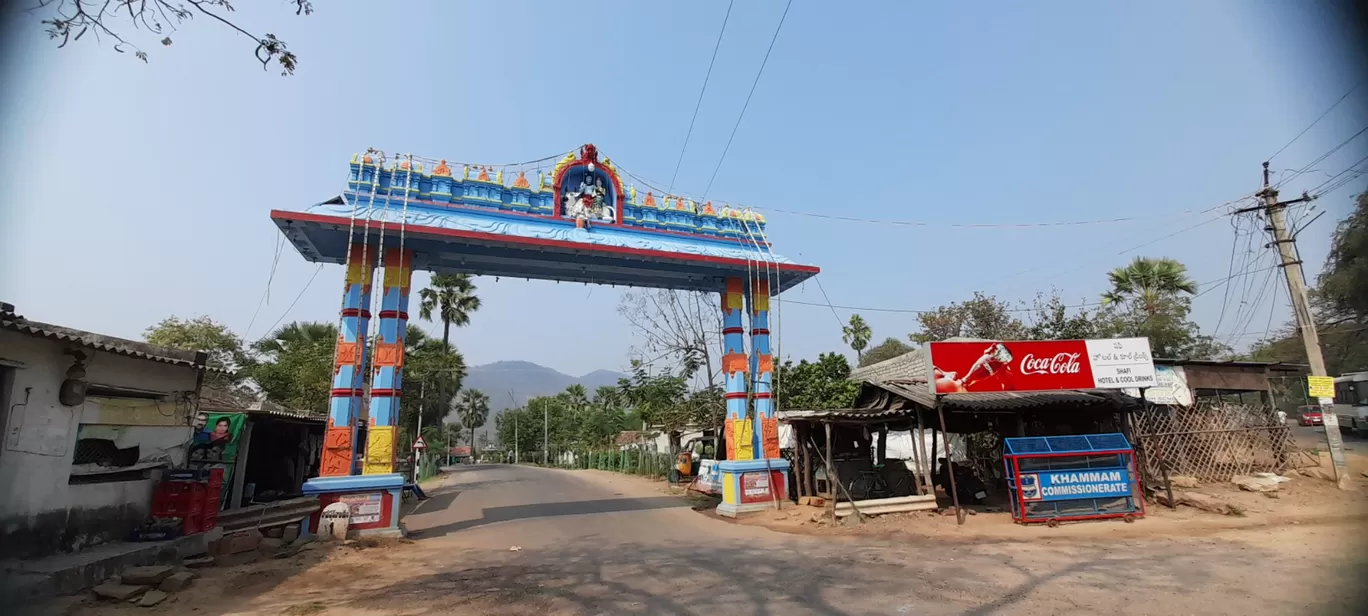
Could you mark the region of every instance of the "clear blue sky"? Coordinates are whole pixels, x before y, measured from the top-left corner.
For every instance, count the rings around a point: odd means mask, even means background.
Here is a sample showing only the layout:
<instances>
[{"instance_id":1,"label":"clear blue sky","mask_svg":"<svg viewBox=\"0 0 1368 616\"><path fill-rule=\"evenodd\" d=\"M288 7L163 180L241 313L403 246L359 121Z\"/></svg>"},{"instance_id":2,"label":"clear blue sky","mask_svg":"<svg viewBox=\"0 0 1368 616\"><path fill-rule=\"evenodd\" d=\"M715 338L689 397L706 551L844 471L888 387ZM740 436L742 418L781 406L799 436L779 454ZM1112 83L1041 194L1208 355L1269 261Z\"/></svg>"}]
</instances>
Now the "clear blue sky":
<instances>
[{"instance_id":1,"label":"clear blue sky","mask_svg":"<svg viewBox=\"0 0 1368 616\"><path fill-rule=\"evenodd\" d=\"M1308 3L1243 2L1051 3L972 9L959 2L898 2L842 5L796 0L710 197L757 207L931 223L923 227L840 222L770 212L770 233L780 253L824 268L820 278L835 304L906 309L930 308L984 291L1015 302L1055 285L1072 302L1095 300L1109 270L1137 254L1180 258L1199 282L1227 276L1232 228L1221 220L1125 254L1118 252L1210 218L1188 214L1256 190L1260 162L1303 128L1355 83L1333 15ZM712 0L686 3L414 2L401 11L361 2L319 2L314 16L296 18L284 2L241 2L234 19L249 30L276 33L301 55L298 75L284 79L254 63L247 40L202 18L181 28L169 49L139 37L152 56L147 65L88 40L57 50L32 16L10 39L0 128L0 184L5 192L0 229L0 296L31 318L132 338L165 315L208 315L255 339L280 317L316 269L287 248L273 277L269 304L245 332L268 280L278 233L267 217L271 208L300 209L340 191L350 154L371 146L394 152L498 163L539 158L589 142L632 172L666 182L671 177L727 3ZM573 374L625 366L634 339L617 313L618 289L481 278L482 311L453 337L471 364L523 358ZM784 7L772 1L736 3L677 184L685 192L703 192ZM837 321L827 307L784 305L783 353L798 358L843 348ZM1275 160L1274 169L1298 168L1363 127L1366 87ZM340 303L341 268L327 267L284 319L334 320ZM1317 204L1330 211L1303 235L1303 253L1312 274L1321 267L1333 221L1344 215L1361 180ZM1023 223L1142 216L1139 222L1056 228L951 228L945 223ZM913 315L864 311L878 340L917 329ZM1276 325L1287 315L1282 284L1248 326L1262 334L1271 304ZM1318 166L1333 174L1364 156L1365 137ZM1196 319L1213 328L1224 297L1216 291L1197 300ZM823 295L810 283L784 298L821 304ZM1314 172L1288 185L1297 192L1325 179Z\"/></svg>"}]
</instances>

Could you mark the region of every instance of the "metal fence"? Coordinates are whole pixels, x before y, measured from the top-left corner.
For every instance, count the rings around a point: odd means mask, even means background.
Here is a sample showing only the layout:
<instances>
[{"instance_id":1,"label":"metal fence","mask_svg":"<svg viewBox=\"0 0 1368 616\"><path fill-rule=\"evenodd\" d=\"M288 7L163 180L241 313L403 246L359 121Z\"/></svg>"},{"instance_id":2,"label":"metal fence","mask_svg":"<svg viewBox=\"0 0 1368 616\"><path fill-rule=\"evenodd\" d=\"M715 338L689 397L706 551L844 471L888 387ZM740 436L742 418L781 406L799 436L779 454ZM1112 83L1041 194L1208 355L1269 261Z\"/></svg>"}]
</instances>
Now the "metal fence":
<instances>
[{"instance_id":1,"label":"metal fence","mask_svg":"<svg viewBox=\"0 0 1368 616\"><path fill-rule=\"evenodd\" d=\"M673 466L673 455L644 450L592 449L567 448L563 449L552 447L549 456L539 451L519 452L519 461L524 464L569 469L594 469L657 478L668 477Z\"/></svg>"},{"instance_id":2,"label":"metal fence","mask_svg":"<svg viewBox=\"0 0 1368 616\"><path fill-rule=\"evenodd\" d=\"M1203 481L1229 481L1233 475L1244 475L1256 472L1282 472L1293 465L1295 447L1290 429L1279 421L1275 410L1266 406L1217 403L1189 408L1163 406L1153 407L1136 414L1135 430L1142 452L1142 469L1148 481L1158 481L1165 469L1169 475L1190 476Z\"/></svg>"}]
</instances>

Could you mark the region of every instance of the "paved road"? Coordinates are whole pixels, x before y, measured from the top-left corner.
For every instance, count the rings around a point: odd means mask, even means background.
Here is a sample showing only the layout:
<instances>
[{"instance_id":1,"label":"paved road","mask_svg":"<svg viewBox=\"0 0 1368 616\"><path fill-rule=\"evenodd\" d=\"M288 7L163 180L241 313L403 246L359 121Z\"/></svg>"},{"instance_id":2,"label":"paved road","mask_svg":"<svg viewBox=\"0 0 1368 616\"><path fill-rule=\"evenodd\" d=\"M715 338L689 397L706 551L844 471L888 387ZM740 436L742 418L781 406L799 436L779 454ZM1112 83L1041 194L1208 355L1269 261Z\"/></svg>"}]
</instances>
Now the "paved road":
<instances>
[{"instance_id":1,"label":"paved road","mask_svg":"<svg viewBox=\"0 0 1368 616\"><path fill-rule=\"evenodd\" d=\"M1359 556L1314 551L1346 529L1290 528L1243 537L1211 536L1084 543L1064 541L1005 543L887 542L782 534L716 520L692 511L684 500L662 494L635 479L606 474L497 465L466 467L405 521L418 540L411 547L373 555L407 569L402 582L373 581L374 590L339 598L348 609L382 611L520 614L1059 614L1063 613L1216 614L1360 613L1347 599L1364 572Z\"/></svg>"}]
</instances>

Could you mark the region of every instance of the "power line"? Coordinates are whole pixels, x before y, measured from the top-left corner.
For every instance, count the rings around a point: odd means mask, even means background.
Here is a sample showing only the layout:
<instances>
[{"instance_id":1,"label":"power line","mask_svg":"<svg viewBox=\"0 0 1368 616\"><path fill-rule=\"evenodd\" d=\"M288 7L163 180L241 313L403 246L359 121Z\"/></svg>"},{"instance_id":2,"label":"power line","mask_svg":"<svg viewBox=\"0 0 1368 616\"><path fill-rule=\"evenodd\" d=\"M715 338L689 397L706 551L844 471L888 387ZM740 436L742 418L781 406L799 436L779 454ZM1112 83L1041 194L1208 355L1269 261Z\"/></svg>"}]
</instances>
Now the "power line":
<instances>
[{"instance_id":1,"label":"power line","mask_svg":"<svg viewBox=\"0 0 1368 616\"><path fill-rule=\"evenodd\" d=\"M290 304L282 314L268 329L268 333L258 340L258 342L266 339L284 319L290 312L310 286L316 278L318 274L323 268L323 264L320 263L308 281Z\"/></svg>"},{"instance_id":2,"label":"power line","mask_svg":"<svg viewBox=\"0 0 1368 616\"><path fill-rule=\"evenodd\" d=\"M275 273L282 253L285 234L281 233L277 235L277 240L269 275L264 291L246 329L243 334L244 339L248 338L256 320L260 313L263 306L269 303L269 296Z\"/></svg>"},{"instance_id":3,"label":"power line","mask_svg":"<svg viewBox=\"0 0 1368 616\"><path fill-rule=\"evenodd\" d=\"M1364 82L1360 81L1354 85L1342 96L1319 116L1309 125L1267 159L1270 162L1278 155L1284 151L1317 124L1356 90Z\"/></svg>"},{"instance_id":4,"label":"power line","mask_svg":"<svg viewBox=\"0 0 1368 616\"><path fill-rule=\"evenodd\" d=\"M766 65L778 36L781 30L793 0L788 0L780 20L773 35L768 48L740 113L708 184L703 194L705 198L711 188L727 154L737 132Z\"/></svg>"},{"instance_id":5,"label":"power line","mask_svg":"<svg viewBox=\"0 0 1368 616\"><path fill-rule=\"evenodd\" d=\"M1232 216L1232 226L1235 232L1232 241L1227 277L1234 275L1236 249L1240 238L1240 223L1243 219ZM1224 319L1229 296L1229 287L1226 285L1226 291L1223 297L1221 309L1216 326L1213 331L1218 331Z\"/></svg>"},{"instance_id":6,"label":"power line","mask_svg":"<svg viewBox=\"0 0 1368 616\"><path fill-rule=\"evenodd\" d=\"M1080 226L1134 222L1155 219L1155 215L1110 218L1085 220L1008 223L952 223L898 219L882 219L835 215L786 209L767 206L751 206L737 203L736 207L743 209L751 209L759 213L768 214L774 213L831 220L882 225L895 225L921 227L941 227L974 229L1056 227ZM673 192L658 188L660 183L618 166L618 170L647 188L664 195L673 195ZM1164 216L1181 217L1206 213L1253 195L1247 195L1218 206L1199 210L1191 209L1164 214ZM691 197L687 193L678 196ZM703 202L700 198L694 201Z\"/></svg>"},{"instance_id":7,"label":"power line","mask_svg":"<svg viewBox=\"0 0 1368 616\"><path fill-rule=\"evenodd\" d=\"M1357 169L1366 162L1368 162L1368 156L1365 156L1345 169L1326 180L1308 192L1318 196L1330 193L1340 188L1363 174L1364 169Z\"/></svg>"},{"instance_id":8,"label":"power line","mask_svg":"<svg viewBox=\"0 0 1368 616\"><path fill-rule=\"evenodd\" d=\"M733 0L728 5L709 65L700 92L678 160L670 184L670 191L673 188L694 127L715 62L725 31L734 2Z\"/></svg>"},{"instance_id":9,"label":"power line","mask_svg":"<svg viewBox=\"0 0 1368 616\"><path fill-rule=\"evenodd\" d=\"M831 303L818 277L814 277L826 303L810 302L788 299L783 300L787 304L794 304L817 307L825 307L830 309L837 320L843 327L845 323L835 311L839 309L857 312L875 312L913 314L933 313L937 310L840 305ZM1205 290L1193 296L1193 300L1209 292L1224 285L1232 279L1246 275L1278 268L1274 265L1269 267L1197 284L1200 288L1205 286ZM1064 308L1081 308L1101 305L1102 301L1065 305ZM1010 308L1003 312L1016 313L1033 312L1035 308Z\"/></svg>"},{"instance_id":10,"label":"power line","mask_svg":"<svg viewBox=\"0 0 1368 616\"><path fill-rule=\"evenodd\" d=\"M1280 180L1273 188L1279 188L1289 181L1298 177L1303 174L1307 173L1311 168L1320 163L1366 132L1368 132L1368 126L1366 126L1359 131L1333 148L1326 152L1316 159L1308 163L1291 176Z\"/></svg>"}]
</instances>

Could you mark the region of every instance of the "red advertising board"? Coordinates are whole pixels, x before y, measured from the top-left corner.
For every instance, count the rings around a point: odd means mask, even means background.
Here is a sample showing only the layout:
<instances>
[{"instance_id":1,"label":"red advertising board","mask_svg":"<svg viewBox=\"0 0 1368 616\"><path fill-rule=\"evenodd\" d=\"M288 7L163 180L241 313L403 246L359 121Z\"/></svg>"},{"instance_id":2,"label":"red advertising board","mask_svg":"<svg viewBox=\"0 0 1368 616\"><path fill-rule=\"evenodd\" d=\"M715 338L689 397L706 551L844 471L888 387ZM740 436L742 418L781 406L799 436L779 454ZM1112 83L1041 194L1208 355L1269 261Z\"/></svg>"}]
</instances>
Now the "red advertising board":
<instances>
[{"instance_id":1,"label":"red advertising board","mask_svg":"<svg viewBox=\"0 0 1368 616\"><path fill-rule=\"evenodd\" d=\"M1156 385L1155 371L1147 338L1124 338L1099 340L1029 341L963 341L933 342L928 345L931 392L938 394L999 391L1034 391L1080 389L1112 389L1150 387Z\"/></svg>"}]
</instances>

